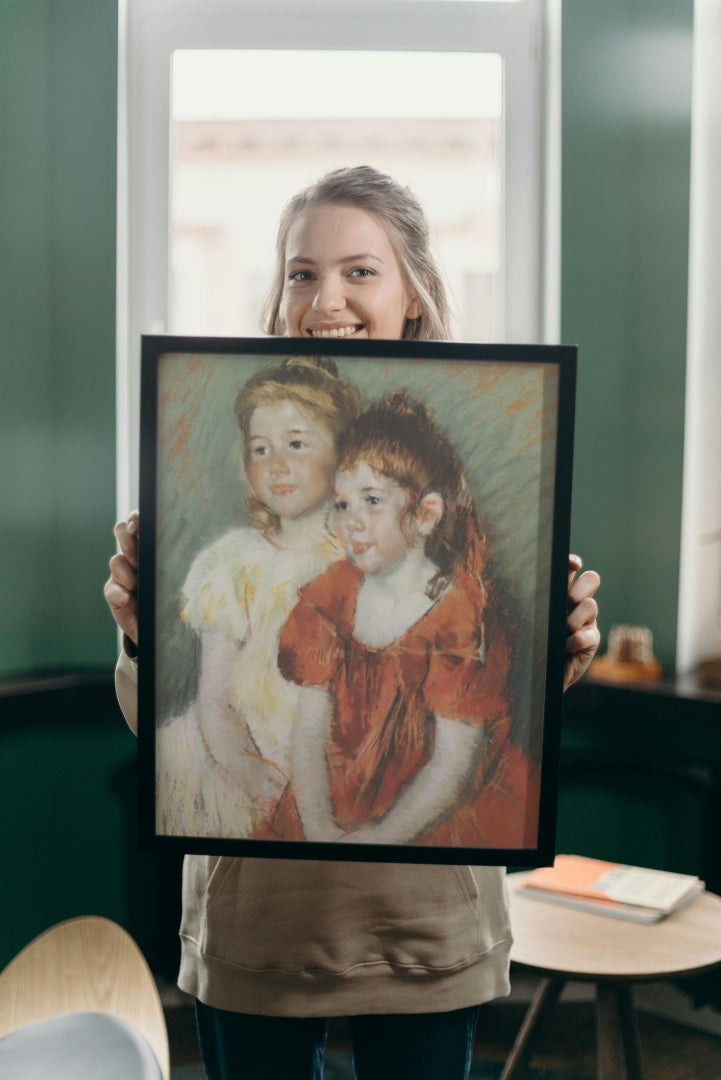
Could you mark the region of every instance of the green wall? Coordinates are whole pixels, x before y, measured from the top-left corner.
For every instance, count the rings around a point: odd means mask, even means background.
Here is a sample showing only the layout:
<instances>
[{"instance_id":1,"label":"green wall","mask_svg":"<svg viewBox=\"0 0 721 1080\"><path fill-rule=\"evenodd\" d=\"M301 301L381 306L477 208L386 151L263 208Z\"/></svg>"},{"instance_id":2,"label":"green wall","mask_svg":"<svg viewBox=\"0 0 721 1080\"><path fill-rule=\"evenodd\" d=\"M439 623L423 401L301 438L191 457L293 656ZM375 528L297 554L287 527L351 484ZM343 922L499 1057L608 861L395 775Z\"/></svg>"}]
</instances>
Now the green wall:
<instances>
[{"instance_id":1,"label":"green wall","mask_svg":"<svg viewBox=\"0 0 721 1080\"><path fill-rule=\"evenodd\" d=\"M0 0L0 633L0 678L61 668L104 671L102 683L55 692L35 684L30 693L0 685L0 797L6 884L0 902L0 967L37 933L60 919L86 913L103 914L124 924L148 947L147 914L153 903L154 860L138 855L132 823L135 802L134 741L119 716L110 678L117 638L102 596L115 512L115 216L117 34L117 0Z\"/></svg>"},{"instance_id":2,"label":"green wall","mask_svg":"<svg viewBox=\"0 0 721 1080\"><path fill-rule=\"evenodd\" d=\"M31 692L12 691L7 684L0 689L0 814L5 886L0 893L0 969L32 938L58 921L86 913L109 917L129 929L155 970L172 979L176 976L180 903L180 859L177 853L142 853L138 847L136 741L120 718L110 673L36 682Z\"/></svg>"},{"instance_id":3,"label":"green wall","mask_svg":"<svg viewBox=\"0 0 721 1080\"><path fill-rule=\"evenodd\" d=\"M572 541L587 563L602 573L601 627L604 634L613 623L645 624L653 629L657 656L671 669L675 658L683 441L688 237L692 21L693 0L568 0L563 6L562 341L579 344L579 375Z\"/></svg>"},{"instance_id":4,"label":"green wall","mask_svg":"<svg viewBox=\"0 0 721 1080\"><path fill-rule=\"evenodd\" d=\"M115 649L115 635L100 592L113 542L110 530L114 519L115 224L117 0L0 0L0 363L3 369L0 399L0 564L3 568L0 632L0 676L61 666L79 668L110 665Z\"/></svg>"}]
</instances>

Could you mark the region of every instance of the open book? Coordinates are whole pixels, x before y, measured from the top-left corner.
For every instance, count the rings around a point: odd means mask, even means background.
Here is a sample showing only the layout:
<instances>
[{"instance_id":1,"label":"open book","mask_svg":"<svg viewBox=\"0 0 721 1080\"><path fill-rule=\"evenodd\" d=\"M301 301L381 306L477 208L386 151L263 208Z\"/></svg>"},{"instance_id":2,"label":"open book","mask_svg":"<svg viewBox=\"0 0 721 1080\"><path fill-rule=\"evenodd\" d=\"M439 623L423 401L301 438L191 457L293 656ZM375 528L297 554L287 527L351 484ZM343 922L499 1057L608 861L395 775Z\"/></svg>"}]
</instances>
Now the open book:
<instances>
[{"instance_id":1,"label":"open book","mask_svg":"<svg viewBox=\"0 0 721 1080\"><path fill-rule=\"evenodd\" d=\"M517 887L524 895L532 898L624 919L648 923L657 922L704 891L705 885L697 876L661 871L573 855L557 855L553 867L543 867L531 871Z\"/></svg>"}]
</instances>

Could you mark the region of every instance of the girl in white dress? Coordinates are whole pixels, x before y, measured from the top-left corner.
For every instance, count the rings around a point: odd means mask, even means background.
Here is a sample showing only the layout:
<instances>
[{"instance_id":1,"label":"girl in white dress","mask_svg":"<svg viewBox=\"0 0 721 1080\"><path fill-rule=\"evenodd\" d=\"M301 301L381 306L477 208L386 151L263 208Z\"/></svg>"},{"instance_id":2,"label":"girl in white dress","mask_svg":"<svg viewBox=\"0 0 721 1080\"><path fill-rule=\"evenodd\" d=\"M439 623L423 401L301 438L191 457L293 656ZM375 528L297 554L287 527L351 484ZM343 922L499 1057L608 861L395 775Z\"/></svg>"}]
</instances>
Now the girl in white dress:
<instances>
[{"instance_id":1,"label":"girl in white dress","mask_svg":"<svg viewBox=\"0 0 721 1080\"><path fill-rule=\"evenodd\" d=\"M241 451L249 488L246 500L251 524L228 531L194 557L182 590L181 618L199 636L200 654L197 696L188 709L158 728L156 825L160 834L186 836L247 837L271 814L289 779L290 732L297 705L297 688L282 679L276 661L280 628L296 601L299 587L323 571L342 552L326 527L328 505L333 489L337 436L360 409L356 390L338 376L334 362L316 357L290 357L278 366L258 372L237 394L235 410L240 429Z\"/></svg>"}]
</instances>

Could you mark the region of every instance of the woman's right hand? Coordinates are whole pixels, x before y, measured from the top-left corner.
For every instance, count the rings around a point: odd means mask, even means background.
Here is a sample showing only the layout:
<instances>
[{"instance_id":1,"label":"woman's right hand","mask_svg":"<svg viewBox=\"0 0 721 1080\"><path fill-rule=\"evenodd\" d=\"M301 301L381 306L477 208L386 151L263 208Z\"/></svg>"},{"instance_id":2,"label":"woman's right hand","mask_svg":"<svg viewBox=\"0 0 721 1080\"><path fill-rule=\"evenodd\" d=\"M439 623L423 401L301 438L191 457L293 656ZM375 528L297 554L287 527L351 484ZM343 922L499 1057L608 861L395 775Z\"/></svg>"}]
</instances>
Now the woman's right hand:
<instances>
[{"instance_id":1,"label":"woman's right hand","mask_svg":"<svg viewBox=\"0 0 721 1080\"><path fill-rule=\"evenodd\" d=\"M130 513L127 520L116 523L113 531L120 549L109 561L110 575L104 586L104 596L115 621L125 635L137 646L138 639L137 586L139 515L136 509Z\"/></svg>"}]
</instances>

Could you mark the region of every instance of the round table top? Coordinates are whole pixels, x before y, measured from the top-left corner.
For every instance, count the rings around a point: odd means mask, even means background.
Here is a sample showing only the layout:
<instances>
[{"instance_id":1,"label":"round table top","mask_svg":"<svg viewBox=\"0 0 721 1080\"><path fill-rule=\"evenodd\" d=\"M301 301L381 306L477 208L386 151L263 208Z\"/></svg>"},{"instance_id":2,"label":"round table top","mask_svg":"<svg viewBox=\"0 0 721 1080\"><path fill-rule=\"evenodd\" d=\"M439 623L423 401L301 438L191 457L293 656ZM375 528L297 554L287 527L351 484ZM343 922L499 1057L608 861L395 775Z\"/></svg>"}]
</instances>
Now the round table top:
<instances>
[{"instance_id":1,"label":"round table top","mask_svg":"<svg viewBox=\"0 0 721 1080\"><path fill-rule=\"evenodd\" d=\"M659 922L651 924L639 923L583 911L528 897L517 886L526 873L508 873L512 930L514 939L511 955L512 961L550 974L592 981L604 979L652 980L694 973L721 965L721 898L707 891Z\"/></svg>"}]
</instances>

